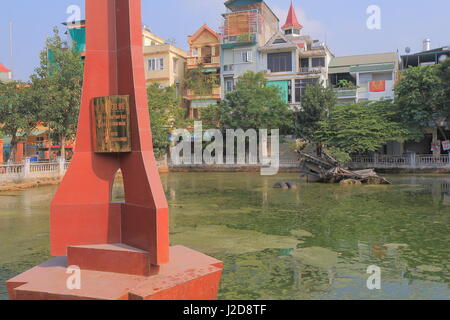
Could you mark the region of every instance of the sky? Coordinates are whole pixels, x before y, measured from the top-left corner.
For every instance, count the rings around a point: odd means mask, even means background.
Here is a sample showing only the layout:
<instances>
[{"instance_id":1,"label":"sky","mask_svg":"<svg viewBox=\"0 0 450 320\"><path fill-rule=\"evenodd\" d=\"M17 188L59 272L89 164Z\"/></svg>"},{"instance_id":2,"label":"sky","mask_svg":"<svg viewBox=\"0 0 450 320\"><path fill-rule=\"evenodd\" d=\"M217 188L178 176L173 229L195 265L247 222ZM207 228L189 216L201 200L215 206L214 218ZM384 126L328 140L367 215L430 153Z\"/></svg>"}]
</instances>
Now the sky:
<instances>
[{"instance_id":1,"label":"sky","mask_svg":"<svg viewBox=\"0 0 450 320\"><path fill-rule=\"evenodd\" d=\"M450 45L450 1L446 0L321 0L293 0L300 22L304 27L302 33L326 43L333 53L337 56L398 51L402 55L409 46L413 52L421 51L424 38L431 38L433 48ZM84 18L84 0L15 0L13 1L2 1L0 12L0 62L13 69L13 75L16 80L27 80L39 63L39 53L44 46L46 37L50 35L54 26L65 27L60 24L68 19L67 8L72 5L80 6ZM222 19L221 13L225 12L224 0L142 0L143 23L158 35L168 40L174 40L176 45L183 49L188 49L187 36L193 34L204 22L219 32ZM367 25L368 17L367 8L373 4L381 9L381 30L368 30ZM282 25L285 21L291 0L265 0L278 16ZM13 58L10 57L9 32L10 21L13 26Z\"/></svg>"}]
</instances>

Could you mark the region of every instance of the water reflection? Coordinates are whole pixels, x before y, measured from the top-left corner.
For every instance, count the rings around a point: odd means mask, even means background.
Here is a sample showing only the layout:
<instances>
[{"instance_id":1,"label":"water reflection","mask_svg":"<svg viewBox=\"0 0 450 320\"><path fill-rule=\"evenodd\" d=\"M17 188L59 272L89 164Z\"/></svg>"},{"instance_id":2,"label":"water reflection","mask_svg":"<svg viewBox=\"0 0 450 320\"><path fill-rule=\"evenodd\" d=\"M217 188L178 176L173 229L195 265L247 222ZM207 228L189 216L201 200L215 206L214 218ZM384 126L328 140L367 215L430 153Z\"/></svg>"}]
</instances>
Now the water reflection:
<instances>
[{"instance_id":1,"label":"water reflection","mask_svg":"<svg viewBox=\"0 0 450 320\"><path fill-rule=\"evenodd\" d=\"M283 174L276 177L262 177L256 174L238 173L179 173L161 176L170 206L170 231L172 244L182 244L222 259L225 263L220 299L420 299L427 298L450 299L450 207L450 179L443 175L431 176L390 176L393 186L365 186L347 187L301 183L295 174ZM18 193L0 195L0 279L2 283L10 276L46 259L48 254L48 207L54 188L42 188ZM378 265L382 270L382 291L369 291L366 286L368 265ZM275 183L282 180L300 182L297 190L272 189ZM119 180L113 194L116 200L124 199ZM4 287L0 287L0 294L4 294Z\"/></svg>"}]
</instances>

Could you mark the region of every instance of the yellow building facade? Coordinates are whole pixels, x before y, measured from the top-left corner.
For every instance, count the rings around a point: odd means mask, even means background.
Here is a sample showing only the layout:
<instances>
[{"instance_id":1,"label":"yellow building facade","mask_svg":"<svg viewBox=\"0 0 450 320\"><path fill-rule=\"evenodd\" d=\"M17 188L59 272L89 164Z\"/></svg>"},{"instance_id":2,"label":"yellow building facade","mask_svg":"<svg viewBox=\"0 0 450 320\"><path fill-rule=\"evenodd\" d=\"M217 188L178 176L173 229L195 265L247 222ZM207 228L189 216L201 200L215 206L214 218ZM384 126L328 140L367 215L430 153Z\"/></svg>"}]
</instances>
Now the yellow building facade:
<instances>
[{"instance_id":1,"label":"yellow building facade","mask_svg":"<svg viewBox=\"0 0 450 320\"><path fill-rule=\"evenodd\" d=\"M187 59L187 52L173 45L165 43L164 39L152 33L148 29L144 29L143 35L145 71L147 85L157 83L163 86L170 86L175 85L178 89L178 93L181 97L183 94L183 83Z\"/></svg>"},{"instance_id":2,"label":"yellow building facade","mask_svg":"<svg viewBox=\"0 0 450 320\"><path fill-rule=\"evenodd\" d=\"M216 79L217 84L216 85L201 92L188 88L187 87L185 98L188 102L189 106L189 118L199 118L201 113L201 109L213 104L217 104L221 98L220 76L221 60L220 54L221 50L220 45L220 35L205 24L196 31L193 35L188 37L189 48L189 55L187 59L188 78L190 70L201 70L203 74Z\"/></svg>"}]
</instances>

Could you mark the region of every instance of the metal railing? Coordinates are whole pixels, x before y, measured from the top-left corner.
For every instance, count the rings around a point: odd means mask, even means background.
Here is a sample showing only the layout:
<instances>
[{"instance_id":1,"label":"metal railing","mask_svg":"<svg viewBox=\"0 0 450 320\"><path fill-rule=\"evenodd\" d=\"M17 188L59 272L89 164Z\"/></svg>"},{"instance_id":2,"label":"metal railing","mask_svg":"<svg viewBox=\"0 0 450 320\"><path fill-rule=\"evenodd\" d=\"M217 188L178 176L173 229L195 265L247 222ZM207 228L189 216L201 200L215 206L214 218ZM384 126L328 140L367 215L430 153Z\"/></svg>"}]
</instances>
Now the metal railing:
<instances>
[{"instance_id":1,"label":"metal railing","mask_svg":"<svg viewBox=\"0 0 450 320\"><path fill-rule=\"evenodd\" d=\"M216 56L207 56L203 57L188 57L187 59L187 63L188 67L196 67L200 64L216 64L218 67L220 64L220 57Z\"/></svg>"},{"instance_id":2,"label":"metal railing","mask_svg":"<svg viewBox=\"0 0 450 320\"><path fill-rule=\"evenodd\" d=\"M325 69L324 67L301 67L300 69L300 73L303 74L311 74L309 73L317 74L321 73L326 70Z\"/></svg>"},{"instance_id":3,"label":"metal railing","mask_svg":"<svg viewBox=\"0 0 450 320\"><path fill-rule=\"evenodd\" d=\"M354 168L422 168L420 167L429 168L450 167L450 155L425 155L417 154L395 155L375 155L371 156L352 156L351 162L347 164Z\"/></svg>"}]
</instances>

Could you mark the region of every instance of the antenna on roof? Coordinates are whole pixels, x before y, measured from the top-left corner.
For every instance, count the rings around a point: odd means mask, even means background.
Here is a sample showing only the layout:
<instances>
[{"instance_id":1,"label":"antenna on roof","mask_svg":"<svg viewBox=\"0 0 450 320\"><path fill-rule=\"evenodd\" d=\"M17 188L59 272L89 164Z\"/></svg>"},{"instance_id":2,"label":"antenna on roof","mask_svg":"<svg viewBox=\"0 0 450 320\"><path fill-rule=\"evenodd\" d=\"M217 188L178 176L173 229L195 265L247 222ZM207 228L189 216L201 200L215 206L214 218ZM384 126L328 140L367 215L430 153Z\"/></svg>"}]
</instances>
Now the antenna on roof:
<instances>
[{"instance_id":1,"label":"antenna on roof","mask_svg":"<svg viewBox=\"0 0 450 320\"><path fill-rule=\"evenodd\" d=\"M176 39L172 38L168 39L167 39L166 43L172 45L176 45L177 42Z\"/></svg>"},{"instance_id":2,"label":"antenna on roof","mask_svg":"<svg viewBox=\"0 0 450 320\"><path fill-rule=\"evenodd\" d=\"M13 23L11 20L9 23L9 36L10 56L10 60L9 62L10 66L11 74L12 76L14 71L14 67L13 48ZM13 78L13 76L10 77Z\"/></svg>"}]
</instances>

